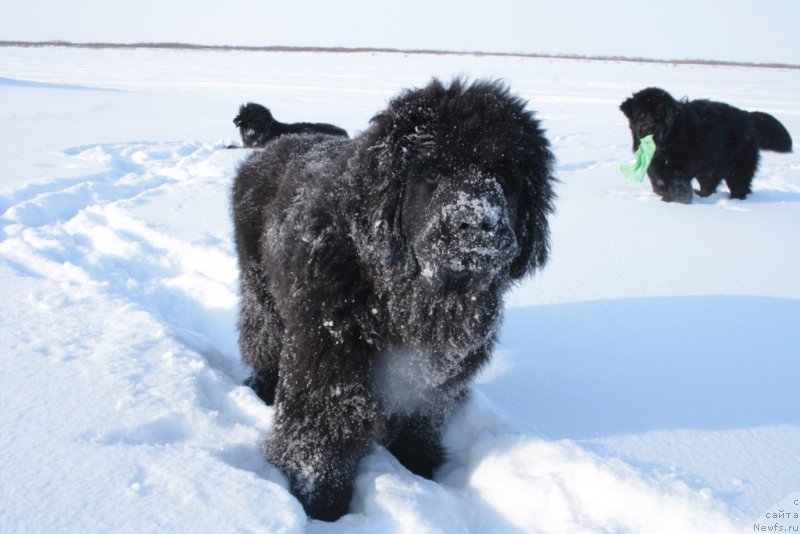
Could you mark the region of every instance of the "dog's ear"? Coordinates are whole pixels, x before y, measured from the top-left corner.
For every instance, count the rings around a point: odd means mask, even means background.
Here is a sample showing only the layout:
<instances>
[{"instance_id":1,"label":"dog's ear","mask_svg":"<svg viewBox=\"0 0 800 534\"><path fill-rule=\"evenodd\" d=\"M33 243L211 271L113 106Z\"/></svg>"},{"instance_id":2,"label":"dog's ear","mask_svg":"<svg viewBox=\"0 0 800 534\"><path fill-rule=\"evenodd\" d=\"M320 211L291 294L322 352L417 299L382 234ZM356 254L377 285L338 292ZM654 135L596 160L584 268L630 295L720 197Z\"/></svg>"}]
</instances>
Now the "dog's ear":
<instances>
[{"instance_id":1,"label":"dog's ear","mask_svg":"<svg viewBox=\"0 0 800 534\"><path fill-rule=\"evenodd\" d=\"M550 245L550 235L548 218L554 211L555 194L552 186L557 181L552 174L555 159L543 134L536 126L533 142L525 162L521 167L522 192L519 203L515 232L519 248L519 253L510 266L510 275L512 279L518 279L544 266L549 257Z\"/></svg>"},{"instance_id":2,"label":"dog's ear","mask_svg":"<svg viewBox=\"0 0 800 534\"><path fill-rule=\"evenodd\" d=\"M632 118L633 106L633 98L627 98L620 106L619 108L629 120Z\"/></svg>"},{"instance_id":3,"label":"dog's ear","mask_svg":"<svg viewBox=\"0 0 800 534\"><path fill-rule=\"evenodd\" d=\"M390 119L385 112L373 118L371 127L359 136L358 140L361 150L354 150L354 158L348 165L354 181L359 184L358 190L362 200L356 205L370 208L355 214L357 246L361 249L360 254L367 256L372 264L378 265L395 266L401 264L406 256L406 248L401 226L402 206L405 189L404 177L398 167L398 157L390 141Z\"/></svg>"},{"instance_id":4,"label":"dog's ear","mask_svg":"<svg viewBox=\"0 0 800 534\"><path fill-rule=\"evenodd\" d=\"M667 130L673 125L677 111L678 104L671 95L665 91L661 90L654 90L650 97L650 106L652 117L656 122L665 126Z\"/></svg>"},{"instance_id":5,"label":"dog's ear","mask_svg":"<svg viewBox=\"0 0 800 534\"><path fill-rule=\"evenodd\" d=\"M660 113L667 130L668 131L671 129L675 121L676 116L677 112L677 106L674 100L665 98L662 102L661 105Z\"/></svg>"},{"instance_id":6,"label":"dog's ear","mask_svg":"<svg viewBox=\"0 0 800 534\"><path fill-rule=\"evenodd\" d=\"M370 128L362 134L361 141L369 147L364 153L365 161L355 167L367 172L362 178L364 188L376 200L370 205L378 207L369 214L364 214L365 224L369 226L364 230L374 238L374 247L380 248L380 262L395 266L402 263L407 255L406 241L402 228L402 206L404 201L409 159L415 157L415 148L421 136L420 125L426 124L447 89L436 79L423 89L405 91L393 99L387 109L372 117Z\"/></svg>"},{"instance_id":7,"label":"dog's ear","mask_svg":"<svg viewBox=\"0 0 800 534\"><path fill-rule=\"evenodd\" d=\"M666 121L667 117L669 114L669 110L667 101L663 98L659 98L658 100L654 102L653 111L653 115L656 120L661 121Z\"/></svg>"},{"instance_id":8,"label":"dog's ear","mask_svg":"<svg viewBox=\"0 0 800 534\"><path fill-rule=\"evenodd\" d=\"M385 265L398 266L405 258L407 249L402 228L402 212L406 190L406 178L402 164L403 156L392 152L388 146L377 145L372 155L376 158L373 163L376 170L374 176L381 178L379 182L371 185L378 194L376 204L378 209L374 211L371 223L374 234L383 249L381 253L381 260Z\"/></svg>"},{"instance_id":9,"label":"dog's ear","mask_svg":"<svg viewBox=\"0 0 800 534\"><path fill-rule=\"evenodd\" d=\"M265 114L258 115L254 124L262 133L268 137L271 135L272 128L275 122L275 121L268 109Z\"/></svg>"}]
</instances>

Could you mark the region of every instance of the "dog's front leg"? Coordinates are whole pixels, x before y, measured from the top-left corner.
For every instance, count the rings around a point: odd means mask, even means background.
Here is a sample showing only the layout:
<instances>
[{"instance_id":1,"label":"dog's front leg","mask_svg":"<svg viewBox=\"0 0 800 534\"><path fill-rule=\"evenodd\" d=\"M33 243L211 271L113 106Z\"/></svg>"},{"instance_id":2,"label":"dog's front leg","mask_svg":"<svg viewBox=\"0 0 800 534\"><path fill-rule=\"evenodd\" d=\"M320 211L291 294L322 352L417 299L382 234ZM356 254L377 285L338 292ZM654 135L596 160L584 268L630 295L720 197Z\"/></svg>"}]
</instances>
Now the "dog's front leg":
<instances>
[{"instance_id":1,"label":"dog's front leg","mask_svg":"<svg viewBox=\"0 0 800 534\"><path fill-rule=\"evenodd\" d=\"M691 184L691 178L681 175L674 175L666 182L666 186L661 199L666 202L676 202L685 204L689 204L692 202L693 190Z\"/></svg>"},{"instance_id":2,"label":"dog's front leg","mask_svg":"<svg viewBox=\"0 0 800 534\"><path fill-rule=\"evenodd\" d=\"M692 189L691 182L692 176L684 169L674 166L670 161L668 156L662 155L657 152L656 156L648 169L647 173L654 192L665 202L676 202L689 204L692 200Z\"/></svg>"},{"instance_id":3,"label":"dog's front leg","mask_svg":"<svg viewBox=\"0 0 800 534\"><path fill-rule=\"evenodd\" d=\"M662 197L666 189L665 183L659 172L651 168L648 172L648 177L652 186L653 192Z\"/></svg>"},{"instance_id":4,"label":"dog's front leg","mask_svg":"<svg viewBox=\"0 0 800 534\"><path fill-rule=\"evenodd\" d=\"M265 444L265 457L272 463L281 469L288 478L291 492L299 499L310 518L332 521L347 513L358 463L368 450L373 439L377 408L366 385L366 362L349 351L347 355L332 353L300 358L285 355L280 375L276 398L277 412L275 425Z\"/></svg>"},{"instance_id":5,"label":"dog's front leg","mask_svg":"<svg viewBox=\"0 0 800 534\"><path fill-rule=\"evenodd\" d=\"M391 421L389 430L390 439L385 445L399 462L413 473L432 480L435 470L445 461L446 457L441 441L441 434L444 418L444 414L439 410L416 413L412 415L397 418Z\"/></svg>"},{"instance_id":6,"label":"dog's front leg","mask_svg":"<svg viewBox=\"0 0 800 534\"><path fill-rule=\"evenodd\" d=\"M688 204L692 202L692 195L691 178L683 173L670 168L658 168L658 165L653 165L648 171L648 175L654 192L660 196L663 201L668 202L676 202Z\"/></svg>"}]
</instances>

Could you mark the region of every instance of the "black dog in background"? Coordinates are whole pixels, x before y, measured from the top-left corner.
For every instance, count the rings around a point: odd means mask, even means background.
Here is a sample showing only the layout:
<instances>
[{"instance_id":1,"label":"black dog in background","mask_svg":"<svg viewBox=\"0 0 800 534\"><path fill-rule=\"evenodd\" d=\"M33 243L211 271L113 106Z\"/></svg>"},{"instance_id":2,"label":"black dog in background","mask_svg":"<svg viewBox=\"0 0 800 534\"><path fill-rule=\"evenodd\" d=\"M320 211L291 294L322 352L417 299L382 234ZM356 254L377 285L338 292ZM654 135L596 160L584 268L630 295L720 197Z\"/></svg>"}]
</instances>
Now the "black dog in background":
<instances>
[{"instance_id":1,"label":"black dog in background","mask_svg":"<svg viewBox=\"0 0 800 534\"><path fill-rule=\"evenodd\" d=\"M248 103L239 107L239 113L233 120L234 124L239 128L244 148L257 148L265 146L267 142L282 135L291 134L317 133L327 135L348 137L347 131L334 125L323 123L282 123L274 119L269 109L257 103Z\"/></svg>"},{"instance_id":2,"label":"black dog in background","mask_svg":"<svg viewBox=\"0 0 800 534\"><path fill-rule=\"evenodd\" d=\"M458 79L447 86L435 80L426 87L402 93L371 121L371 127L352 140L322 135L292 135L273 140L243 163L233 184L232 207L240 272L239 341L243 360L254 369L249 383L264 401L277 405L275 424L264 447L266 458L286 474L292 491L312 517L333 521L348 510L358 463L376 441L385 446L408 470L430 479L445 457L439 438L448 413L467 393L469 382L490 357L503 312L503 296L513 283L544 265L549 253L548 216L553 212L553 155L538 121L522 101L500 83L481 81L468 85Z\"/></svg>"},{"instance_id":3,"label":"black dog in background","mask_svg":"<svg viewBox=\"0 0 800 534\"><path fill-rule=\"evenodd\" d=\"M656 145L656 151L647 172L654 190L664 201L690 203L692 196L691 179L696 178L700 185L699 195L705 197L714 193L722 180L726 181L732 199L744 199L751 191L751 183L759 162L759 151L792 152L792 139L785 127L772 116L762 112L748 112L726 104L708 100L678 101L661 88L648 88L636 93L621 104L620 109L628 119L633 139L633 151L637 150L641 138L652 134Z\"/></svg>"}]
</instances>

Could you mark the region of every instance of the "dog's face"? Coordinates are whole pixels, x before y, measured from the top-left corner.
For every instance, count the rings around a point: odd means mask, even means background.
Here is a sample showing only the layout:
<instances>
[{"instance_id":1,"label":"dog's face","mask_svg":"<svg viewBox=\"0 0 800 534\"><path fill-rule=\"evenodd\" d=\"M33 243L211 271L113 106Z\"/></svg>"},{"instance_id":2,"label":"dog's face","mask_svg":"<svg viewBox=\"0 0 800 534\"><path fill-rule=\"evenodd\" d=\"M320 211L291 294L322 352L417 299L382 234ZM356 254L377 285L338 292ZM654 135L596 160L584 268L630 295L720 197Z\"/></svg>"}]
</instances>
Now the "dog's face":
<instances>
[{"instance_id":1,"label":"dog's face","mask_svg":"<svg viewBox=\"0 0 800 534\"><path fill-rule=\"evenodd\" d=\"M657 88L648 88L636 93L621 104L620 109L628 119L633 139L633 150L637 150L640 139L652 134L657 144L668 134L673 124L676 111L677 103L667 92Z\"/></svg>"},{"instance_id":2,"label":"dog's face","mask_svg":"<svg viewBox=\"0 0 800 534\"><path fill-rule=\"evenodd\" d=\"M438 286L456 290L478 277L494 276L507 270L520 251L515 231L520 200L519 182L473 166L465 168L451 167L434 162L410 169L402 212L402 232L422 275Z\"/></svg>"},{"instance_id":3,"label":"dog's face","mask_svg":"<svg viewBox=\"0 0 800 534\"><path fill-rule=\"evenodd\" d=\"M371 218L378 228L388 227L388 262L403 262L440 290L461 292L465 286L482 285L475 280L518 278L544 264L549 250L549 233L547 217L552 211L552 154L538 122L525 107L525 102L509 94L507 89L496 83L477 83L466 87L458 81L447 87L435 81L425 88L405 93L392 102L388 110L373 119L374 146L378 161L376 174L386 179L366 187L377 189L383 198L383 207Z\"/></svg>"},{"instance_id":4,"label":"dog's face","mask_svg":"<svg viewBox=\"0 0 800 534\"><path fill-rule=\"evenodd\" d=\"M274 119L269 109L261 105L253 103L240 106L239 113L233 120L234 123L239 129L243 144L245 148L263 147L270 138L271 130Z\"/></svg>"}]
</instances>

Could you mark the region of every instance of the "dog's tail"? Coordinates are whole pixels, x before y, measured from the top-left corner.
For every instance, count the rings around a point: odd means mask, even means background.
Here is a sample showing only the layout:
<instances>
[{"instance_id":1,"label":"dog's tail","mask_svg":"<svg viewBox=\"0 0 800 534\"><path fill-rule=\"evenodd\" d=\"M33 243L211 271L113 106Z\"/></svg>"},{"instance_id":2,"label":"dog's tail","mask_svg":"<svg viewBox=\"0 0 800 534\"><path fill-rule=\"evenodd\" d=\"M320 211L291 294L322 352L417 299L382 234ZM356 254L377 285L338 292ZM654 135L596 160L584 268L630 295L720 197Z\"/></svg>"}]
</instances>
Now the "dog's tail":
<instances>
[{"instance_id":1,"label":"dog's tail","mask_svg":"<svg viewBox=\"0 0 800 534\"><path fill-rule=\"evenodd\" d=\"M766 113L755 111L757 112L749 112L758 135L759 149L785 153L792 152L792 139L789 133L783 125L774 117Z\"/></svg>"}]
</instances>

